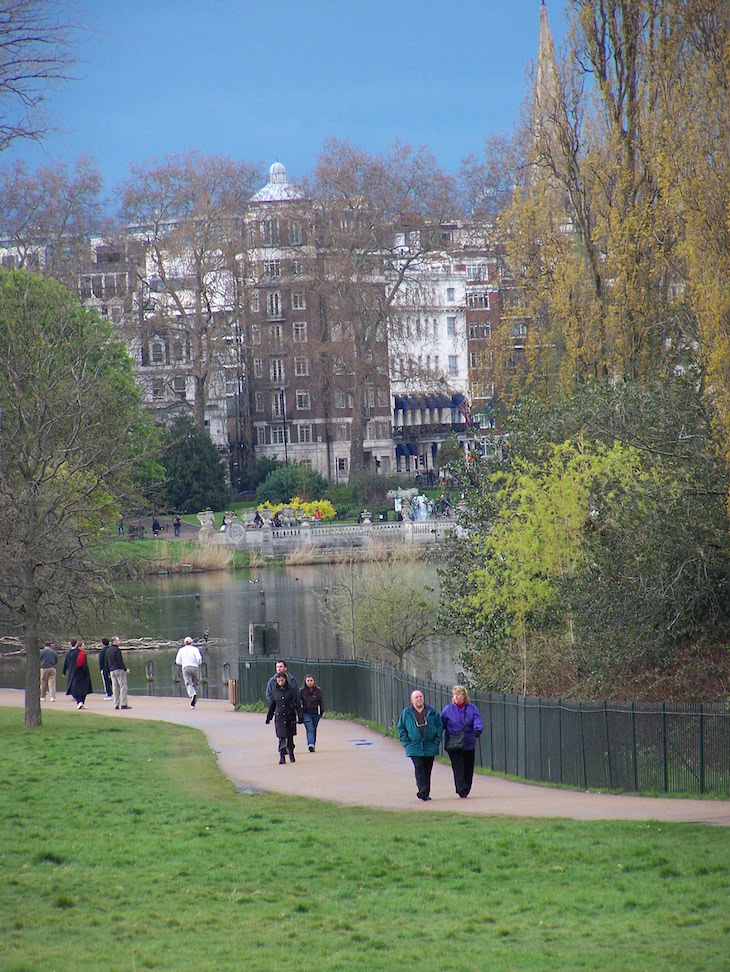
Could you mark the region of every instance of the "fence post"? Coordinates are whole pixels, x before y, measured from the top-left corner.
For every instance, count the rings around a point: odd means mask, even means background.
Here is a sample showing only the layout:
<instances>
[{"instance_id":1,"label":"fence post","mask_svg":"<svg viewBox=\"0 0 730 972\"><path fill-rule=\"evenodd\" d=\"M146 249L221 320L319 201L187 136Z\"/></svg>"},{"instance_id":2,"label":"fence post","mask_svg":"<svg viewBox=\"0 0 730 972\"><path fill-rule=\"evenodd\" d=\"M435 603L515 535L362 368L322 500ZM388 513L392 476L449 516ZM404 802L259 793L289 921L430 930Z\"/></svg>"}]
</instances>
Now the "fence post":
<instances>
[{"instance_id":1,"label":"fence post","mask_svg":"<svg viewBox=\"0 0 730 972\"><path fill-rule=\"evenodd\" d=\"M637 757L636 734L636 722L635 703L631 702L632 728L632 744L633 760L634 782L634 791L638 792L638 772Z\"/></svg>"},{"instance_id":2,"label":"fence post","mask_svg":"<svg viewBox=\"0 0 730 972\"><path fill-rule=\"evenodd\" d=\"M563 782L562 739L563 707L561 697L558 700L559 724L559 780L562 785Z\"/></svg>"},{"instance_id":3,"label":"fence post","mask_svg":"<svg viewBox=\"0 0 730 972\"><path fill-rule=\"evenodd\" d=\"M613 789L612 774L612 763L610 741L610 735L608 721L608 715L607 700L604 700L604 723L606 742L606 752L608 767L608 772L609 788Z\"/></svg>"},{"instance_id":4,"label":"fence post","mask_svg":"<svg viewBox=\"0 0 730 972\"><path fill-rule=\"evenodd\" d=\"M667 726L666 703L662 703L662 723L663 745L664 782L665 793L669 792L668 753Z\"/></svg>"},{"instance_id":5,"label":"fence post","mask_svg":"<svg viewBox=\"0 0 730 972\"><path fill-rule=\"evenodd\" d=\"M704 711L704 704L700 702L700 792L705 794L705 766L704 743L704 730L705 726Z\"/></svg>"},{"instance_id":6,"label":"fence post","mask_svg":"<svg viewBox=\"0 0 730 972\"><path fill-rule=\"evenodd\" d=\"M583 776L585 790L588 789L588 781L586 759L586 749L582 702L579 702L580 725L581 729L581 746L582 754Z\"/></svg>"}]
</instances>

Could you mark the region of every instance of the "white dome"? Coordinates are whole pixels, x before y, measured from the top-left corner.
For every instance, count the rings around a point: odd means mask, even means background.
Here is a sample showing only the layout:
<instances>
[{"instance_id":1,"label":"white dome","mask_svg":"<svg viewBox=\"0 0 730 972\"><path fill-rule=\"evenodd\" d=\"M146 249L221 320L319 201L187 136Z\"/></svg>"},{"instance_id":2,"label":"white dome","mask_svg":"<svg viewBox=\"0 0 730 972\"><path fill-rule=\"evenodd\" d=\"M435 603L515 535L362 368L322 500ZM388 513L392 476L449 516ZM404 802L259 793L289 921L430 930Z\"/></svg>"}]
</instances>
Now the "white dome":
<instances>
[{"instance_id":1,"label":"white dome","mask_svg":"<svg viewBox=\"0 0 730 972\"><path fill-rule=\"evenodd\" d=\"M270 166L269 173L269 183L286 183L287 181L285 166L278 161Z\"/></svg>"},{"instance_id":2,"label":"white dome","mask_svg":"<svg viewBox=\"0 0 730 972\"><path fill-rule=\"evenodd\" d=\"M277 161L269 167L269 178L267 184L251 196L251 202L279 202L302 198L302 190L298 187L288 183L285 166Z\"/></svg>"}]
</instances>

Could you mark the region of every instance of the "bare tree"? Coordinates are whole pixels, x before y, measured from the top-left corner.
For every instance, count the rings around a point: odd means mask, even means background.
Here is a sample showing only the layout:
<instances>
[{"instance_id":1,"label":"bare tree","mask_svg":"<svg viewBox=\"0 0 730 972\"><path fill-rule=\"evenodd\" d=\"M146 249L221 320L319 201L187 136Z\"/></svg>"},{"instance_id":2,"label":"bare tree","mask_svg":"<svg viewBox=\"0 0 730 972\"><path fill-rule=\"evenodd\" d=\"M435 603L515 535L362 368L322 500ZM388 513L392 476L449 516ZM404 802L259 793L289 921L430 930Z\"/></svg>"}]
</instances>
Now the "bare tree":
<instances>
[{"instance_id":1,"label":"bare tree","mask_svg":"<svg viewBox=\"0 0 730 972\"><path fill-rule=\"evenodd\" d=\"M54 277L73 289L77 288L79 275L88 268L91 257L91 238L100 232L103 220L101 196L102 184L101 175L92 160L82 155L71 168L62 164L42 166L32 172L21 161L0 169L0 233L4 243L10 250L16 269L27 269Z\"/></svg>"},{"instance_id":2,"label":"bare tree","mask_svg":"<svg viewBox=\"0 0 730 972\"><path fill-rule=\"evenodd\" d=\"M18 139L40 139L47 129L41 109L50 87L56 82L69 79L71 66L75 60L71 45L73 29L68 19L69 4L60 0L0 0L0 153Z\"/></svg>"},{"instance_id":3,"label":"bare tree","mask_svg":"<svg viewBox=\"0 0 730 972\"><path fill-rule=\"evenodd\" d=\"M163 331L178 343L191 369L194 385L194 421L203 430L210 383L230 356L230 343L239 309L235 260L243 246L243 213L254 187L261 181L256 167L222 157L211 157L192 152L160 161L153 159L144 167L132 166L132 178L121 187L121 216L126 233L137 238L144 249L137 271L149 300L142 301L142 328L151 334Z\"/></svg>"},{"instance_id":4,"label":"bare tree","mask_svg":"<svg viewBox=\"0 0 730 972\"><path fill-rule=\"evenodd\" d=\"M366 423L373 414L369 390L388 387L388 331L402 316L395 300L409 281L413 287L418 286L418 272L426 255L442 247L441 225L444 217L453 215L454 193L451 180L439 169L430 153L398 144L381 156L373 156L348 143L332 140L326 143L314 173L310 192L316 214L320 260L316 271L318 291L323 302L326 326L333 349L331 366L338 381L346 382L353 399L350 469L355 473L364 467L363 443ZM383 417L390 416L390 406L383 404Z\"/></svg>"},{"instance_id":5,"label":"bare tree","mask_svg":"<svg viewBox=\"0 0 730 972\"><path fill-rule=\"evenodd\" d=\"M403 564L374 563L356 566L351 562L338 569L323 601L323 613L328 621L348 644L353 657L364 657L396 664L400 671L404 671L408 659L427 663L426 642L436 631L437 598L433 590Z\"/></svg>"}]
</instances>

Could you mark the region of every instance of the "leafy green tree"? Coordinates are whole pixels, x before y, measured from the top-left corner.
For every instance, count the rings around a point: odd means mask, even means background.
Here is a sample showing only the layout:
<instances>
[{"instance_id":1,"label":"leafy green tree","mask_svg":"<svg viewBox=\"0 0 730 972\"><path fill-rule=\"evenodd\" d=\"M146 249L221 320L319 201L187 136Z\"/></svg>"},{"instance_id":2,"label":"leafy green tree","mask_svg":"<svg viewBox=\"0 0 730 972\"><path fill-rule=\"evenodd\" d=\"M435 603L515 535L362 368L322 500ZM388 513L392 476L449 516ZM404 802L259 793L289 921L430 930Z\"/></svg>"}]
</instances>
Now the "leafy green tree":
<instances>
[{"instance_id":1,"label":"leafy green tree","mask_svg":"<svg viewBox=\"0 0 730 972\"><path fill-rule=\"evenodd\" d=\"M238 481L238 488L242 491L251 491L255 490L266 480L267 476L281 465L279 461L270 457L263 456L254 460L243 469Z\"/></svg>"},{"instance_id":2,"label":"leafy green tree","mask_svg":"<svg viewBox=\"0 0 730 972\"><path fill-rule=\"evenodd\" d=\"M114 581L119 572L102 553L104 539L110 539L120 508L138 502L140 481L156 472L151 456L156 443L155 432L140 409L129 354L114 338L109 324L80 309L77 300L59 284L24 272L0 270L0 544L0 626L21 636L28 654L25 725L41 725L39 681L41 639L102 614L118 599Z\"/></svg>"},{"instance_id":3,"label":"leafy green tree","mask_svg":"<svg viewBox=\"0 0 730 972\"><path fill-rule=\"evenodd\" d=\"M188 514L199 512L206 509L221 510L229 507L231 498L226 479L226 471L221 457L207 434L200 430L189 418L181 417L175 421L166 434L162 461L166 474L166 480L156 496L160 509Z\"/></svg>"},{"instance_id":4,"label":"leafy green tree","mask_svg":"<svg viewBox=\"0 0 730 972\"><path fill-rule=\"evenodd\" d=\"M275 469L257 489L257 499L259 503L269 502L273 504L280 503L286 503L295 496L308 500L316 500L324 497L329 487L328 481L318 472L299 465L287 465Z\"/></svg>"}]
</instances>

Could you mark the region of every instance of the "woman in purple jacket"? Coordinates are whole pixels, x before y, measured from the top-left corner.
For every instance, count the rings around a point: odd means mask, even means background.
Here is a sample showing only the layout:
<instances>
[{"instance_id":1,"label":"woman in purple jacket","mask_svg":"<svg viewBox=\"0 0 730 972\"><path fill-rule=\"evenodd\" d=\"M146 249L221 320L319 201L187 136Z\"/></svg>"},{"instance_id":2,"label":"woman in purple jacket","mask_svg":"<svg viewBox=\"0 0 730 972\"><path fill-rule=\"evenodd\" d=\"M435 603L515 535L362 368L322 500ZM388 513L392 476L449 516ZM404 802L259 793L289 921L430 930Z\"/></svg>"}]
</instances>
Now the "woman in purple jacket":
<instances>
[{"instance_id":1,"label":"woman in purple jacket","mask_svg":"<svg viewBox=\"0 0 730 972\"><path fill-rule=\"evenodd\" d=\"M474 768L476 740L484 728L477 706L471 703L468 692L463 685L455 685L452 691L452 702L442 710L441 717L444 729L444 745L451 762L456 792L460 798L466 798L471 790ZM463 746L459 748L450 748L449 738L458 734L463 734Z\"/></svg>"}]
</instances>

